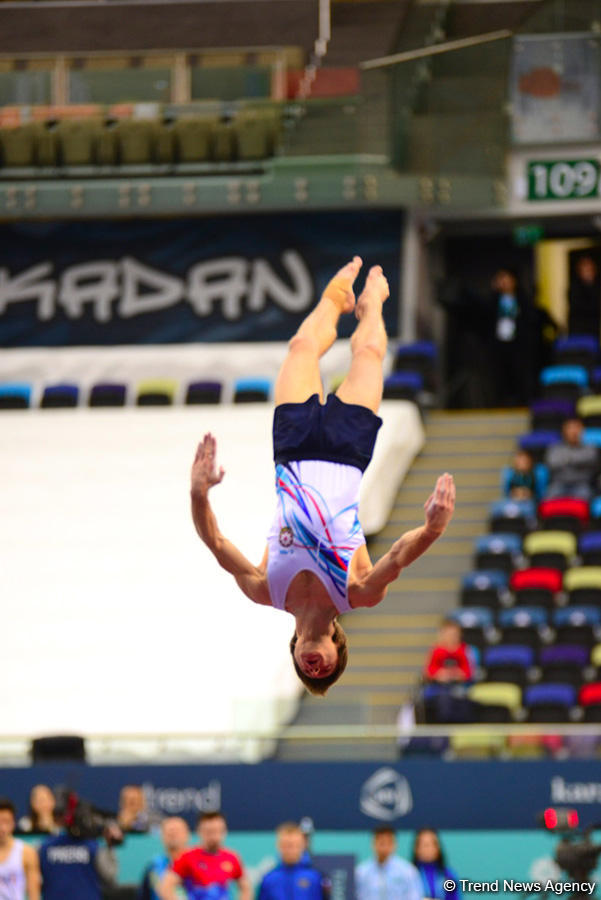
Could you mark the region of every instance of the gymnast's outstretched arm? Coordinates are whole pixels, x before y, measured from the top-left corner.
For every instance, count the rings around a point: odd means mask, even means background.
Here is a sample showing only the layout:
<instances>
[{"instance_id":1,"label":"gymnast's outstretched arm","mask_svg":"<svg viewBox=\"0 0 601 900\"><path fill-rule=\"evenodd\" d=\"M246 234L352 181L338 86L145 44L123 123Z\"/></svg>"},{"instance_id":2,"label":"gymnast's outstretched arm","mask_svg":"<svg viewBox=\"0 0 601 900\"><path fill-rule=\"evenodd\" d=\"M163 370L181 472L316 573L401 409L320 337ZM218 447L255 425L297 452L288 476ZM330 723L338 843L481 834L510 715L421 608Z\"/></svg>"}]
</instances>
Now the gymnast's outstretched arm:
<instances>
[{"instance_id":1,"label":"gymnast's outstretched arm","mask_svg":"<svg viewBox=\"0 0 601 900\"><path fill-rule=\"evenodd\" d=\"M349 589L349 600L353 607L375 606L384 598L388 585L400 575L401 571L425 552L444 532L453 514L455 498L455 486L452 476L447 473L439 477L433 493L424 504L426 524L404 534L378 562Z\"/></svg>"},{"instance_id":2,"label":"gymnast's outstretched arm","mask_svg":"<svg viewBox=\"0 0 601 900\"><path fill-rule=\"evenodd\" d=\"M253 565L236 546L222 535L210 504L208 495L210 488L222 481L225 473L223 467L217 471L215 460L216 448L215 438L207 433L197 450L191 473L191 501L192 517L197 533L215 557L221 567L234 576L241 590L255 602L269 605L270 601L263 563L259 566Z\"/></svg>"}]
</instances>

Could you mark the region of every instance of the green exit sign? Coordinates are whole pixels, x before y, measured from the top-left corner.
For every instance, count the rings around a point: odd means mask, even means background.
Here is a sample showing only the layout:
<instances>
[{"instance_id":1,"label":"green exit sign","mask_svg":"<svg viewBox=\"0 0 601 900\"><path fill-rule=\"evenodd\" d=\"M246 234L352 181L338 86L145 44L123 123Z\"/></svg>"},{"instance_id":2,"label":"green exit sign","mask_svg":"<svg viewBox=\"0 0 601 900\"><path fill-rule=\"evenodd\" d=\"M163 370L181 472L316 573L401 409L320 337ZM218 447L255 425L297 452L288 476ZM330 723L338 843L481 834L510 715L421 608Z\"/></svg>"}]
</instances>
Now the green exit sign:
<instances>
[{"instance_id":1,"label":"green exit sign","mask_svg":"<svg viewBox=\"0 0 601 900\"><path fill-rule=\"evenodd\" d=\"M576 160L545 160L528 162L528 199L533 201L578 199L598 197L600 193L600 181L601 165L598 159L578 159Z\"/></svg>"}]
</instances>

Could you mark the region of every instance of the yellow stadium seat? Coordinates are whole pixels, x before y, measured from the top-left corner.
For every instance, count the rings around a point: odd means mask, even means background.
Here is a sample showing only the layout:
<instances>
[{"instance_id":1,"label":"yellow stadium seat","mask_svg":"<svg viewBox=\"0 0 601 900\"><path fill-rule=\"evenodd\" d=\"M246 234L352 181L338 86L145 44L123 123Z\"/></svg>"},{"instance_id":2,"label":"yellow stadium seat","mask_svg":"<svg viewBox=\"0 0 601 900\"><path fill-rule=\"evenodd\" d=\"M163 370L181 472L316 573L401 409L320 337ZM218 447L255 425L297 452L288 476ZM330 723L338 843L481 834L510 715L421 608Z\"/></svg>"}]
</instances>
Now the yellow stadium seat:
<instances>
[{"instance_id":1,"label":"yellow stadium seat","mask_svg":"<svg viewBox=\"0 0 601 900\"><path fill-rule=\"evenodd\" d=\"M596 667L601 668L601 643L594 646L591 652L591 664Z\"/></svg>"},{"instance_id":2,"label":"yellow stadium seat","mask_svg":"<svg viewBox=\"0 0 601 900\"><path fill-rule=\"evenodd\" d=\"M58 136L58 123L54 122L41 122L35 124L34 137L34 154L36 163L40 166L51 167L56 166L58 162L58 151L59 147Z\"/></svg>"},{"instance_id":3,"label":"yellow stadium seat","mask_svg":"<svg viewBox=\"0 0 601 900\"><path fill-rule=\"evenodd\" d=\"M116 130L119 160L122 165L150 164L154 161L157 126L156 121L144 119L125 119L118 122Z\"/></svg>"},{"instance_id":4,"label":"yellow stadium seat","mask_svg":"<svg viewBox=\"0 0 601 900\"><path fill-rule=\"evenodd\" d=\"M35 158L34 153L34 140L35 126L29 123L12 128L0 128L0 144L2 152L2 166L7 167L25 167L34 165Z\"/></svg>"},{"instance_id":5,"label":"yellow stadium seat","mask_svg":"<svg viewBox=\"0 0 601 900\"><path fill-rule=\"evenodd\" d=\"M585 420L592 416L601 416L601 396L590 395L590 396L581 397L577 403L577 414Z\"/></svg>"},{"instance_id":6,"label":"yellow stadium seat","mask_svg":"<svg viewBox=\"0 0 601 900\"><path fill-rule=\"evenodd\" d=\"M521 706L521 690L516 684L501 682L482 682L471 686L468 690L468 696L470 700L488 706L500 706L508 708L511 713L515 713Z\"/></svg>"},{"instance_id":7,"label":"yellow stadium seat","mask_svg":"<svg viewBox=\"0 0 601 900\"><path fill-rule=\"evenodd\" d=\"M62 163L67 166L74 166L93 165L96 160L96 153L98 141L102 130L102 122L100 118L85 118L87 119L62 120L57 127L57 133Z\"/></svg>"},{"instance_id":8,"label":"yellow stadium seat","mask_svg":"<svg viewBox=\"0 0 601 900\"><path fill-rule=\"evenodd\" d=\"M152 405L171 405L174 401L178 386L177 382L169 379L150 379L142 382L138 385L136 399L136 404L141 406Z\"/></svg>"},{"instance_id":9,"label":"yellow stadium seat","mask_svg":"<svg viewBox=\"0 0 601 900\"><path fill-rule=\"evenodd\" d=\"M232 161L235 156L235 134L233 122L229 122L218 121L214 126L212 130L212 158L216 161Z\"/></svg>"},{"instance_id":10,"label":"yellow stadium seat","mask_svg":"<svg viewBox=\"0 0 601 900\"><path fill-rule=\"evenodd\" d=\"M471 758L478 757L480 758L494 756L498 755L504 751L506 744L506 740L505 736L492 734L485 730L475 730L470 728L464 731L451 735L450 742L450 747L454 754L458 756Z\"/></svg>"},{"instance_id":11,"label":"yellow stadium seat","mask_svg":"<svg viewBox=\"0 0 601 900\"><path fill-rule=\"evenodd\" d=\"M563 585L565 590L570 591L588 588L601 588L601 566L582 566L568 569L565 574Z\"/></svg>"},{"instance_id":12,"label":"yellow stadium seat","mask_svg":"<svg viewBox=\"0 0 601 900\"><path fill-rule=\"evenodd\" d=\"M176 159L181 163L204 162L209 161L211 157L211 144L212 130L217 121L217 117L212 115L197 115L185 116L175 121L174 132Z\"/></svg>"}]
</instances>

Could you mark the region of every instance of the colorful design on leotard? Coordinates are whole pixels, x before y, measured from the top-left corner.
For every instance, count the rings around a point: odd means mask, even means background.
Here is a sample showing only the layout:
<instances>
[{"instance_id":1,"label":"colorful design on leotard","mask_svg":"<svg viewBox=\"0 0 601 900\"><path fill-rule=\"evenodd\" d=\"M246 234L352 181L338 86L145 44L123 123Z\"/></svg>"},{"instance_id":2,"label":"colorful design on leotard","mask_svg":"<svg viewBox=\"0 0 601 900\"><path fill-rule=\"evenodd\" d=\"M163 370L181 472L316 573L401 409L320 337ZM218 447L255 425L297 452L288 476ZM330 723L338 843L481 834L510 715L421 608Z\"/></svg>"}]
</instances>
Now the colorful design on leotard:
<instances>
[{"instance_id":1,"label":"colorful design on leotard","mask_svg":"<svg viewBox=\"0 0 601 900\"><path fill-rule=\"evenodd\" d=\"M322 494L313 487L300 481L291 468L283 465L276 465L276 488L283 523L291 531L293 539L292 546L305 549L329 579L340 596L345 597L348 568L357 545L352 539L357 535L362 534L358 516L358 503L351 504L332 515ZM347 544L334 544L332 533L335 519L350 511L355 511L352 525L346 536Z\"/></svg>"}]
</instances>

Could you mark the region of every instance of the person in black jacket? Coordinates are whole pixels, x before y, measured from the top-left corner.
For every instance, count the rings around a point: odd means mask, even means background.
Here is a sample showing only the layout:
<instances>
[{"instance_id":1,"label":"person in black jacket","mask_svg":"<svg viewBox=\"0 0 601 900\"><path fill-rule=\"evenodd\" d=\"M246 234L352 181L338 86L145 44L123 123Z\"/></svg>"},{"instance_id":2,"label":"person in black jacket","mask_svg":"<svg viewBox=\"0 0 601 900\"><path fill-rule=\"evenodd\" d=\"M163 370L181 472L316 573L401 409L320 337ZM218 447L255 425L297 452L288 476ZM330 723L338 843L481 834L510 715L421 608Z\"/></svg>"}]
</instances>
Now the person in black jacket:
<instances>
[{"instance_id":1,"label":"person in black jacket","mask_svg":"<svg viewBox=\"0 0 601 900\"><path fill-rule=\"evenodd\" d=\"M568 329L570 334L583 334L592 335L599 339L601 323L601 279L597 263L588 253L579 257L576 262L574 274L570 281Z\"/></svg>"}]
</instances>

